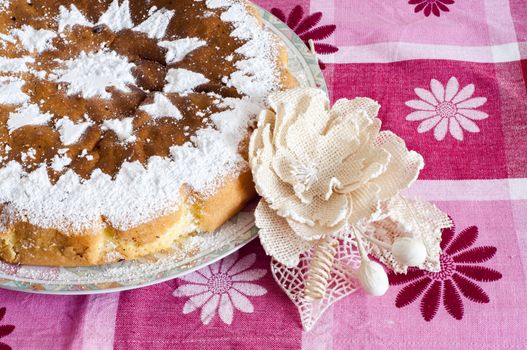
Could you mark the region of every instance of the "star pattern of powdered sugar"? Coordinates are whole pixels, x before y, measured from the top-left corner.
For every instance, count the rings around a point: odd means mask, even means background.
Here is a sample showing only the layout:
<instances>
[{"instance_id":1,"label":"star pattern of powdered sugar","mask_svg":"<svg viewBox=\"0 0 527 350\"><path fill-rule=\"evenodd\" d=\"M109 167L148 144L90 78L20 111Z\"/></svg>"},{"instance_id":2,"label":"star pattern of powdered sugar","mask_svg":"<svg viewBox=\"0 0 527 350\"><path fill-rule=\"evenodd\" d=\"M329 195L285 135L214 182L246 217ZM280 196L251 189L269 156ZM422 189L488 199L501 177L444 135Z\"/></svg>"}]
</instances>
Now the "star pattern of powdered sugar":
<instances>
[{"instance_id":1,"label":"star pattern of powdered sugar","mask_svg":"<svg viewBox=\"0 0 527 350\"><path fill-rule=\"evenodd\" d=\"M194 91L210 78L189 69L195 65L183 63L178 67L166 62L191 61L189 56L205 44L197 38L179 42L181 37L171 36L176 20L187 21L188 11L174 12L152 8L140 22L130 15L129 0L106 0L104 14L95 19L69 2L49 16L56 25L48 23L45 29L56 33L57 37L43 43L51 48L41 55L23 46L19 38L10 32L0 34L0 46L6 51L19 53L19 57L4 57L0 62L1 103L9 105L9 111L17 114L10 140L15 139L23 132L43 131L52 133L64 146L44 153L36 147L22 149L0 144L2 160L0 190L0 201L8 203L13 212L24 213L24 219L38 226L80 232L98 228L104 216L106 223L119 230L127 230L158 217L161 212L178 207L183 200L180 191L183 183L204 196L212 195L227 177L236 176L247 166L238 147L247 135L247 125L261 110L268 95L281 87L276 36L262 26L257 17L239 0L203 0L198 8L207 8L224 24L229 36L240 40L241 47L229 47L234 51L228 60L235 70L221 79L224 85L239 92L240 97L215 96L213 102L221 111L206 110L208 115L195 113L206 124L191 135L183 126L183 135L188 141L180 145L176 142L160 152L150 148L145 155L153 154L142 162L142 155L134 154L127 158L126 154L144 150L147 143L157 141L147 137L163 128L169 117L178 121L177 105L193 98L182 96ZM115 63L122 68L119 74L130 79L129 69L138 82L120 84L119 79L110 78L111 88L93 92L94 101L82 101L82 86L73 86L65 79L59 84L45 84L65 95L66 105L56 111L51 103L37 99L44 91L31 91L31 86L39 90L43 82L56 82L66 75L68 67L82 67L72 61L79 57L64 57L64 53L80 51L67 40L85 32L104 33L98 37L103 39L112 30L145 31L143 40L152 37L168 47L157 46L165 57L161 80L166 77L164 86L140 94L140 70L126 64L135 64L131 59L126 63L116 56ZM88 149L78 149L80 139L102 145L97 137L109 137L103 155L121 162L115 169L107 169L99 156ZM90 54L120 52L106 47L123 47L102 42L98 49L86 49L85 57ZM119 104L121 98L127 98L127 105L135 105L139 110L116 114L115 103ZM91 106L102 109L96 111L104 120L77 115L84 110L92 110ZM103 92L114 93L111 100L99 101ZM203 86L199 97L213 97ZM56 131L33 127L36 122ZM80 103L78 111L70 107L77 99ZM78 171L87 166L86 180ZM71 110L71 115L59 114L58 110ZM132 90L124 97L119 88ZM157 93L168 98L154 100ZM41 140L33 137L31 147ZM188 0L189 8L198 5ZM204 61L208 58L200 56L197 60ZM24 159L35 161L26 165ZM160 25L155 31L150 25ZM148 99L139 103L145 94ZM166 119L157 122L157 117ZM92 122L95 127L85 124Z\"/></svg>"},{"instance_id":2,"label":"star pattern of powdered sugar","mask_svg":"<svg viewBox=\"0 0 527 350\"><path fill-rule=\"evenodd\" d=\"M14 58L0 57L0 72L18 73L26 72L66 85L66 94L87 98L98 98L109 99L113 95L106 89L112 87L120 91L130 92L129 86L137 84L132 72L137 66L126 57L112 50L102 49L95 52L82 52L77 56L67 60L57 60L60 65L51 72L38 71L34 68L28 68L27 64L35 61L29 56ZM12 30L9 35L1 34L0 40L3 44L20 42L23 48L27 51L40 54L45 51L55 49L52 42L58 35L71 30L76 26L94 27L104 25L115 32L127 29L144 33L148 38L161 40L164 36L175 14L174 10L151 8L146 19L135 26L131 17L129 0L114 0L94 24L73 4L68 7L60 6L57 18L57 30L37 29L27 25ZM8 128L10 132L27 125L44 125L52 120L53 114L41 112L38 104L27 104L29 97L24 91L25 81L18 77L0 77L0 87L9 94L0 95L0 104L9 104L22 105L9 115ZM201 74L184 69L171 69L167 72L164 92L173 93L188 93L196 87L209 81L206 77ZM191 52L207 44L204 40L190 37L173 40L158 41L158 46L166 50L166 63L170 64L178 62ZM182 116L177 107L164 97L156 94L153 104L141 108L153 118L170 117L179 120ZM129 128L117 126L113 127L104 126L108 130L119 131L118 138L124 142L130 142L136 139L131 135L123 136ZM67 139L70 143L79 140L78 130L87 130L85 123L77 127L71 120L66 122L69 130L77 130L76 137ZM56 123L57 130L63 135L66 123Z\"/></svg>"}]
</instances>

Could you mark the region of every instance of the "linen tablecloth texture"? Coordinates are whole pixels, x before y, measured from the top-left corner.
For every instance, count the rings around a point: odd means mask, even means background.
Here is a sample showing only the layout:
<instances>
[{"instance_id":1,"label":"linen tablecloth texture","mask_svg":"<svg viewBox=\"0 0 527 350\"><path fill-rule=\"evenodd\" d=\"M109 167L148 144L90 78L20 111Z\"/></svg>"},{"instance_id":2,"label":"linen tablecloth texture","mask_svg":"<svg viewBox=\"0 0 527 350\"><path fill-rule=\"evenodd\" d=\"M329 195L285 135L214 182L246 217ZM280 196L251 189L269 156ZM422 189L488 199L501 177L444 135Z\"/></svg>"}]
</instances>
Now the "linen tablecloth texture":
<instances>
[{"instance_id":1,"label":"linen tablecloth texture","mask_svg":"<svg viewBox=\"0 0 527 350\"><path fill-rule=\"evenodd\" d=\"M452 217L456 228L443 233L442 272L437 274L412 271L406 276L391 276L392 287L385 297L373 298L358 292L341 301L328 311L311 333L302 332L297 311L272 278L267 257L257 241L221 262L185 277L140 290L104 295L71 297L33 295L0 290L0 349L365 349L522 349L526 348L527 307L527 0L368 0L257 0L258 4L284 20L305 40L314 39L332 99L368 96L380 102L383 128L393 130L407 141L409 148L420 152L427 162L419 180L407 193L433 202Z\"/></svg>"}]
</instances>

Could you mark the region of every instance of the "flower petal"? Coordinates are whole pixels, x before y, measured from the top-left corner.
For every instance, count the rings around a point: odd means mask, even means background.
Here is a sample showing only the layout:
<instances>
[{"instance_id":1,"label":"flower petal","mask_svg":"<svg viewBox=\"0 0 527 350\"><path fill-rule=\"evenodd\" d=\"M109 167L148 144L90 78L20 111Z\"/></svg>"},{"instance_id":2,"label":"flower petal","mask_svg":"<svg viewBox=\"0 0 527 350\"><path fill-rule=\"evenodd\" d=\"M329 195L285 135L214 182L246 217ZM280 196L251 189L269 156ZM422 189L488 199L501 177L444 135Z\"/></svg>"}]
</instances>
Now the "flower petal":
<instances>
[{"instance_id":1,"label":"flower petal","mask_svg":"<svg viewBox=\"0 0 527 350\"><path fill-rule=\"evenodd\" d=\"M203 305L211 298L213 294L211 292L207 292L202 294L191 297L184 305L183 310L183 314L187 314L192 312L199 308Z\"/></svg>"},{"instance_id":2,"label":"flower petal","mask_svg":"<svg viewBox=\"0 0 527 350\"><path fill-rule=\"evenodd\" d=\"M323 237L322 236L331 234L341 229L346 223L345 216L342 221L338 225L331 227L324 226L320 225L315 225L311 226L307 224L304 224L294 220L289 219L287 220L288 224L298 237L303 240L309 242L313 242Z\"/></svg>"},{"instance_id":3,"label":"flower petal","mask_svg":"<svg viewBox=\"0 0 527 350\"><path fill-rule=\"evenodd\" d=\"M463 295L470 300L479 303L489 303L490 300L487 294L477 285L466 278L456 273L452 277L457 286Z\"/></svg>"},{"instance_id":4,"label":"flower petal","mask_svg":"<svg viewBox=\"0 0 527 350\"><path fill-rule=\"evenodd\" d=\"M478 228L475 226L470 226L459 233L455 239L446 247L445 252L448 254L453 254L460 251L470 247L474 244L478 237Z\"/></svg>"},{"instance_id":5,"label":"flower petal","mask_svg":"<svg viewBox=\"0 0 527 350\"><path fill-rule=\"evenodd\" d=\"M184 284L180 286L173 292L173 296L178 297L191 296L195 295L200 294L209 290L208 286L207 285L195 284Z\"/></svg>"},{"instance_id":6,"label":"flower petal","mask_svg":"<svg viewBox=\"0 0 527 350\"><path fill-rule=\"evenodd\" d=\"M437 124L437 125L434 130L434 136L438 141L442 141L445 137L447 133L448 125L448 119L444 118Z\"/></svg>"},{"instance_id":7,"label":"flower petal","mask_svg":"<svg viewBox=\"0 0 527 350\"><path fill-rule=\"evenodd\" d=\"M302 6L298 5L293 8L293 9L290 13L287 19L287 24L293 31L303 17L304 15L304 11Z\"/></svg>"},{"instance_id":8,"label":"flower petal","mask_svg":"<svg viewBox=\"0 0 527 350\"><path fill-rule=\"evenodd\" d=\"M432 92L437 100L440 102L444 102L445 100L445 90L443 86L438 80L434 79L432 79L430 83L430 87Z\"/></svg>"},{"instance_id":9,"label":"flower petal","mask_svg":"<svg viewBox=\"0 0 527 350\"><path fill-rule=\"evenodd\" d=\"M468 109L458 109L457 112L465 117L475 120L483 120L489 117L490 116L486 113L478 110Z\"/></svg>"},{"instance_id":10,"label":"flower petal","mask_svg":"<svg viewBox=\"0 0 527 350\"><path fill-rule=\"evenodd\" d=\"M420 171L424 166L424 161L421 155L413 151L409 151L404 140L395 134L389 131L382 131L374 144L390 154L390 160L385 172L370 182L377 184L380 189L379 196L379 200L385 200L391 198L401 190L406 188L417 179Z\"/></svg>"},{"instance_id":11,"label":"flower petal","mask_svg":"<svg viewBox=\"0 0 527 350\"><path fill-rule=\"evenodd\" d=\"M420 278L424 275L423 271L419 269L409 268L406 274L401 274L390 271L388 274L390 285L396 285L405 284Z\"/></svg>"},{"instance_id":12,"label":"flower petal","mask_svg":"<svg viewBox=\"0 0 527 350\"><path fill-rule=\"evenodd\" d=\"M490 260L495 254L497 250L496 247L490 246L483 246L481 247L477 247L466 250L463 252L456 254L452 256L454 262L459 263L481 263Z\"/></svg>"},{"instance_id":13,"label":"flower petal","mask_svg":"<svg viewBox=\"0 0 527 350\"><path fill-rule=\"evenodd\" d=\"M460 141L463 141L463 131L460 126L457 120L452 118L450 118L449 121L449 130L452 136L456 139Z\"/></svg>"},{"instance_id":14,"label":"flower petal","mask_svg":"<svg viewBox=\"0 0 527 350\"><path fill-rule=\"evenodd\" d=\"M315 50L318 54L322 54L324 55L338 52L339 50L339 48L333 45L325 43L315 43Z\"/></svg>"},{"instance_id":15,"label":"flower petal","mask_svg":"<svg viewBox=\"0 0 527 350\"><path fill-rule=\"evenodd\" d=\"M190 283L199 284L206 284L208 281L209 280L202 275L202 274L195 272L194 272L181 277L179 277L179 279Z\"/></svg>"},{"instance_id":16,"label":"flower petal","mask_svg":"<svg viewBox=\"0 0 527 350\"><path fill-rule=\"evenodd\" d=\"M435 106L432 105L424 101L420 100L410 100L405 102L405 105L411 108L419 110L435 111Z\"/></svg>"},{"instance_id":17,"label":"flower petal","mask_svg":"<svg viewBox=\"0 0 527 350\"><path fill-rule=\"evenodd\" d=\"M14 331L15 327L14 325L0 325L0 338L2 338L10 334ZM11 347L7 346L6 347L2 347L3 343L0 343L0 350L7 350L5 349L11 350Z\"/></svg>"},{"instance_id":18,"label":"flower petal","mask_svg":"<svg viewBox=\"0 0 527 350\"><path fill-rule=\"evenodd\" d=\"M315 27L320 21L322 17L322 12L316 12L314 13L309 15L303 19L295 30L295 33L298 35L302 34L308 30L309 30Z\"/></svg>"},{"instance_id":19,"label":"flower petal","mask_svg":"<svg viewBox=\"0 0 527 350\"><path fill-rule=\"evenodd\" d=\"M202 308L201 311L201 320L204 325L208 325L211 321L215 315L218 307L220 296L216 294L215 293L207 302Z\"/></svg>"},{"instance_id":20,"label":"flower petal","mask_svg":"<svg viewBox=\"0 0 527 350\"><path fill-rule=\"evenodd\" d=\"M406 118L407 121L418 121L430 118L437 115L436 111L424 111L418 110L407 115Z\"/></svg>"},{"instance_id":21,"label":"flower petal","mask_svg":"<svg viewBox=\"0 0 527 350\"><path fill-rule=\"evenodd\" d=\"M428 2L424 1L420 3L414 8L414 12L417 13L423 10L424 8L427 4L427 3Z\"/></svg>"},{"instance_id":22,"label":"flower petal","mask_svg":"<svg viewBox=\"0 0 527 350\"><path fill-rule=\"evenodd\" d=\"M261 278L267 273L267 269L250 269L235 275L231 276L231 280L234 281L255 281Z\"/></svg>"},{"instance_id":23,"label":"flower petal","mask_svg":"<svg viewBox=\"0 0 527 350\"><path fill-rule=\"evenodd\" d=\"M441 281L435 281L426 292L421 302L420 307L421 313L423 317L426 321L431 321L436 315L439 308L442 285Z\"/></svg>"},{"instance_id":24,"label":"flower petal","mask_svg":"<svg viewBox=\"0 0 527 350\"><path fill-rule=\"evenodd\" d=\"M255 263L256 259L256 253L252 253L245 256L238 261L232 268L227 271L228 276L232 276L248 269Z\"/></svg>"},{"instance_id":25,"label":"flower petal","mask_svg":"<svg viewBox=\"0 0 527 350\"><path fill-rule=\"evenodd\" d=\"M218 273L220 268L220 263L222 262L218 262L214 263L210 265L208 266L210 266L210 270L213 275L217 274Z\"/></svg>"},{"instance_id":26,"label":"flower petal","mask_svg":"<svg viewBox=\"0 0 527 350\"><path fill-rule=\"evenodd\" d=\"M458 92L459 90L459 83L456 77L451 77L447 83L446 87L445 96L445 101L451 101Z\"/></svg>"},{"instance_id":27,"label":"flower petal","mask_svg":"<svg viewBox=\"0 0 527 350\"><path fill-rule=\"evenodd\" d=\"M3 307L1 308L0 309L0 321L2 321L6 313L6 309L7 308Z\"/></svg>"},{"instance_id":28,"label":"flower petal","mask_svg":"<svg viewBox=\"0 0 527 350\"><path fill-rule=\"evenodd\" d=\"M440 13L439 8L438 8L436 3L435 3L433 4L432 5L432 11L435 16L440 17Z\"/></svg>"},{"instance_id":29,"label":"flower petal","mask_svg":"<svg viewBox=\"0 0 527 350\"><path fill-rule=\"evenodd\" d=\"M430 14L431 12L431 8L433 6L429 3L428 3L425 8L424 10L424 14L427 18Z\"/></svg>"},{"instance_id":30,"label":"flower petal","mask_svg":"<svg viewBox=\"0 0 527 350\"><path fill-rule=\"evenodd\" d=\"M213 275L212 274L209 266L207 266L197 271L197 273L199 273L204 276L204 277L208 279L209 278Z\"/></svg>"},{"instance_id":31,"label":"flower petal","mask_svg":"<svg viewBox=\"0 0 527 350\"><path fill-rule=\"evenodd\" d=\"M437 100L431 92L425 89L419 88L415 88L414 91L418 97L422 98L421 99L434 106L437 106L439 102Z\"/></svg>"},{"instance_id":32,"label":"flower petal","mask_svg":"<svg viewBox=\"0 0 527 350\"><path fill-rule=\"evenodd\" d=\"M232 287L238 291L246 295L251 296L261 296L266 294L268 291L264 288L256 284L251 283L237 282L233 282Z\"/></svg>"},{"instance_id":33,"label":"flower petal","mask_svg":"<svg viewBox=\"0 0 527 350\"><path fill-rule=\"evenodd\" d=\"M464 129L470 132L475 133L480 132L480 130L479 128L474 122L467 118L461 115L456 115L455 119L459 122Z\"/></svg>"},{"instance_id":34,"label":"flower petal","mask_svg":"<svg viewBox=\"0 0 527 350\"><path fill-rule=\"evenodd\" d=\"M327 39L329 37L334 33L336 29L336 25L331 24L333 25L323 25L315 28L309 31L304 33L299 36L303 41L313 40L315 41Z\"/></svg>"},{"instance_id":35,"label":"flower petal","mask_svg":"<svg viewBox=\"0 0 527 350\"><path fill-rule=\"evenodd\" d=\"M240 311L246 313L250 313L254 312L254 308L250 300L245 296L236 290L231 288L228 292L229 295L235 308Z\"/></svg>"},{"instance_id":36,"label":"flower petal","mask_svg":"<svg viewBox=\"0 0 527 350\"><path fill-rule=\"evenodd\" d=\"M287 21L286 17L284 13L281 9L277 8L272 8L271 11L272 14L283 22L285 23Z\"/></svg>"},{"instance_id":37,"label":"flower petal","mask_svg":"<svg viewBox=\"0 0 527 350\"><path fill-rule=\"evenodd\" d=\"M443 303L448 313L457 320L461 320L463 318L464 310L463 301L462 303L461 297L454 284L451 280L445 280L444 282Z\"/></svg>"},{"instance_id":38,"label":"flower petal","mask_svg":"<svg viewBox=\"0 0 527 350\"><path fill-rule=\"evenodd\" d=\"M470 84L466 86L450 101L455 104L456 104L469 98L474 94L475 88L474 84Z\"/></svg>"},{"instance_id":39,"label":"flower petal","mask_svg":"<svg viewBox=\"0 0 527 350\"><path fill-rule=\"evenodd\" d=\"M219 315L221 319L225 324L230 325L232 324L233 316L233 307L232 303L228 294L222 294L220 299L219 310Z\"/></svg>"},{"instance_id":40,"label":"flower petal","mask_svg":"<svg viewBox=\"0 0 527 350\"><path fill-rule=\"evenodd\" d=\"M440 244L441 250L445 250L445 249L451 241L453 238L455 234L455 225L454 223L451 227L442 229L442 233L441 238L442 236L441 242L441 246Z\"/></svg>"},{"instance_id":41,"label":"flower petal","mask_svg":"<svg viewBox=\"0 0 527 350\"><path fill-rule=\"evenodd\" d=\"M424 291L426 287L430 284L431 280L430 278L424 278L419 280L418 280L407 285L399 292L396 298L396 302L395 303L396 307L401 308L406 306L410 304L416 300Z\"/></svg>"},{"instance_id":42,"label":"flower petal","mask_svg":"<svg viewBox=\"0 0 527 350\"><path fill-rule=\"evenodd\" d=\"M273 210L269 208L268 204L262 198L255 211L256 226L260 229L259 233L260 241L267 255L273 256L279 262L289 267L297 266L299 262L299 256L311 248L314 243L306 241L294 233L285 219L277 215Z\"/></svg>"},{"instance_id":43,"label":"flower petal","mask_svg":"<svg viewBox=\"0 0 527 350\"><path fill-rule=\"evenodd\" d=\"M224 259L222 261L221 268L220 266L220 271L221 273L225 273L235 264L238 259L239 256L238 251L228 256Z\"/></svg>"},{"instance_id":44,"label":"flower petal","mask_svg":"<svg viewBox=\"0 0 527 350\"><path fill-rule=\"evenodd\" d=\"M483 105L487 102L487 98L483 97L475 97L477 98L472 98L457 104L456 105L457 108L477 108Z\"/></svg>"},{"instance_id":45,"label":"flower petal","mask_svg":"<svg viewBox=\"0 0 527 350\"><path fill-rule=\"evenodd\" d=\"M428 131L435 127L442 119L440 116L435 116L420 123L417 129L418 133L423 133Z\"/></svg>"},{"instance_id":46,"label":"flower petal","mask_svg":"<svg viewBox=\"0 0 527 350\"><path fill-rule=\"evenodd\" d=\"M486 282L496 281L502 278L502 274L495 270L482 266L457 265L456 268L457 271L467 277L477 281Z\"/></svg>"},{"instance_id":47,"label":"flower petal","mask_svg":"<svg viewBox=\"0 0 527 350\"><path fill-rule=\"evenodd\" d=\"M437 5L439 9L445 12L449 12L450 11L448 7L442 3L440 2L436 2L435 4Z\"/></svg>"}]
</instances>

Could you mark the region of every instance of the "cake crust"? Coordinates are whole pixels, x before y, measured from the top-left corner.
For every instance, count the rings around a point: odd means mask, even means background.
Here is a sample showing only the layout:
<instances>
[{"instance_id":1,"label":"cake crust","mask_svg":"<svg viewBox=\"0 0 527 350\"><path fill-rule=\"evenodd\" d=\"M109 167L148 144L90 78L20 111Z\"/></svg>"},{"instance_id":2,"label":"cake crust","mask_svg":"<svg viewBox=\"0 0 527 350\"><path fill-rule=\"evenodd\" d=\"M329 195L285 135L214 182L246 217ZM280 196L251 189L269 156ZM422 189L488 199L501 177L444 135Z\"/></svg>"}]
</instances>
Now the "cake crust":
<instances>
[{"instance_id":1,"label":"cake crust","mask_svg":"<svg viewBox=\"0 0 527 350\"><path fill-rule=\"evenodd\" d=\"M65 115L77 122L82 119L81 113L89 112L102 127L89 129L83 133L81 143L69 147L66 154L73 160L67 166L85 179L89 179L95 168L110 176L119 175L123 161L133 160L145 164L152 157L170 157L170 146L183 144L192 138L183 130L198 131L206 126L186 115L200 113L206 104L210 116L223 111L213 99L243 98L244 93L234 86L215 80L214 75L194 89L177 95L165 94L168 100L183 113L182 123L165 122L163 132L148 124L151 117L146 113L136 112L132 127L138 130L129 144L124 145L117 131L104 129L105 122L117 114L124 115L134 113L144 106L155 104L155 91L162 91L168 69L198 69L198 65L209 52L197 53L196 59L184 59L176 64L168 64L165 50L154 47L149 33L137 34L126 28L117 32L108 29L114 24L96 25L96 19L116 4L118 11L127 1L104 1L90 7L91 2L78 0L64 3L74 4L92 25L86 28L76 25L72 31L61 34L70 40L80 40L85 51L108 42L116 52L129 58L136 66L134 73L139 88L129 87L126 93L110 87L111 98L101 102L101 98L82 98L58 93L61 85L33 77L24 72L18 72L26 81L25 91L32 91L31 100L59 94L61 103L51 100L39 106L44 110L52 110L55 115ZM97 223L90 228L45 227L19 215L14 215L9 202L0 203L0 259L10 263L53 266L89 266L139 258L169 249L173 245L198 232L212 232L243 208L256 194L249 169L243 166L230 175L225 175L214 189L205 193L184 182L177 193L180 201L174 211L170 209L155 217L123 228L113 222L111 217L101 215ZM0 131L0 141L16 147L14 139L21 145L33 142L35 138L47 139L48 144L39 145L49 152L63 141L60 135L39 126L27 126L17 131L16 137L10 132L8 116L12 117L16 110L13 104L0 104L0 122L7 126ZM287 50L274 36L275 54L273 58L279 90L296 86L296 80L287 69ZM42 28L48 25L27 20L38 14L38 9L30 8L25 1L12 1L10 11L17 14L19 19ZM220 18L226 7L240 4L262 25L258 12L248 1L222 0L225 6L208 10L200 14ZM130 5L133 23L140 23L144 11L136 10L141 2L131 0ZM17 45L7 40L1 55L16 57ZM159 6L150 12L171 11L170 1L155 1ZM58 183L64 174L48 166L49 179ZM13 26L4 16L0 16L0 34ZM92 159L78 160L86 148L94 150ZM37 161L22 165L28 173L36 170ZM43 51L40 60L51 61L54 53ZM238 145L241 156L245 159L246 147L243 139ZM145 140L155 135L157 147L147 146ZM231 24L222 23L219 30L236 30ZM204 25L199 34L207 36L212 28ZM44 152L35 156L43 159L52 157ZM128 40L132 37L140 40L132 46ZM251 129L245 128L245 141ZM188 29L181 29L187 36ZM235 44L239 49L243 42ZM177 32L177 27L168 29ZM224 35L231 38L228 31ZM53 42L57 47L62 44ZM226 39L228 45L231 39Z\"/></svg>"}]
</instances>

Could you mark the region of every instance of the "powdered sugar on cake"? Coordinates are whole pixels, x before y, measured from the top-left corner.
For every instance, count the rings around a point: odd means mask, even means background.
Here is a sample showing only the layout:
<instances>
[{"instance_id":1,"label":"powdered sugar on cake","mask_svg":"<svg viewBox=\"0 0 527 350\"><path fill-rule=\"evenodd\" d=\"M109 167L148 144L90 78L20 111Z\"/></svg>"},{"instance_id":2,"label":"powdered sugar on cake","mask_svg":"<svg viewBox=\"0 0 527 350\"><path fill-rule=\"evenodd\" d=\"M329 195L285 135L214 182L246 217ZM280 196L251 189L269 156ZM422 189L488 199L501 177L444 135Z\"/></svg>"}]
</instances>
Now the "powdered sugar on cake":
<instances>
[{"instance_id":1,"label":"powdered sugar on cake","mask_svg":"<svg viewBox=\"0 0 527 350\"><path fill-rule=\"evenodd\" d=\"M153 38L160 39L164 37L167 28L171 20L174 15L175 11L171 10L161 9L150 14L149 18L134 28L133 30L145 33L149 38Z\"/></svg>"},{"instance_id":2,"label":"powdered sugar on cake","mask_svg":"<svg viewBox=\"0 0 527 350\"><path fill-rule=\"evenodd\" d=\"M271 34L261 28L258 22L239 0L207 0L206 4L213 14L220 14L220 19L233 25L232 36L245 42L236 52L244 58L236 62L236 71L224 79L223 83L238 90L244 98L218 98L218 106L222 111L208 116L215 125L197 130L187 143L170 147L170 157L151 156L145 164L137 162L124 162L116 176L113 177L96 168L88 179L83 179L69 167L73 160L66 152L58 153L49 164L42 164L28 174L17 161L9 160L0 170L0 203L9 203L1 214L20 218L41 227L81 232L110 224L117 229L125 230L176 210L181 203L180 191L184 183L205 197L214 194L228 176L236 176L248 166L237 150L241 141L245 138L249 122L262 109L265 97L280 86L276 69L277 45ZM53 42L59 34L81 26L105 25L114 32L128 29L143 33L149 38L158 40L158 46L166 50L165 59L168 66L182 61L188 54L208 44L205 40L194 38L165 37L167 29L180 14L172 10L151 8L148 17L138 23L133 23L128 0L114 0L94 24L76 6L62 7L56 17L56 30L38 29L26 26L1 34L0 41L20 43L26 51L36 54L55 49ZM29 73L61 84L67 95L85 99L112 99L112 90L127 91L138 86L133 73L137 64L107 48L92 52L82 52L75 57L56 62L49 75L33 66L31 57L8 58L0 56L0 72ZM55 128L66 151L78 142L95 123L89 119L78 121L65 117L53 119L53 113L40 110L39 106L31 102L25 91L24 80L19 76L0 77L0 104L18 106L9 116L8 125L10 133L25 126L47 124ZM208 83L209 79L202 73L172 66L167 69L163 93L189 94L199 86ZM138 108L153 119L168 117L180 122L183 117L181 111L161 92L144 92L153 97ZM132 147L136 139L133 114L98 122L103 133L114 133L123 147ZM48 175L48 167L63 174L53 183ZM80 157L94 159L88 152L81 152Z\"/></svg>"},{"instance_id":3,"label":"powdered sugar on cake","mask_svg":"<svg viewBox=\"0 0 527 350\"><path fill-rule=\"evenodd\" d=\"M27 56L17 58L12 58L0 57L0 72L25 72L29 71L27 64L34 62L34 58Z\"/></svg>"},{"instance_id":4,"label":"powdered sugar on cake","mask_svg":"<svg viewBox=\"0 0 527 350\"><path fill-rule=\"evenodd\" d=\"M168 70L166 77L166 84L164 88L164 92L171 93L187 93L191 91L198 86L210 81L203 74L180 68L176 69L173 68Z\"/></svg>"},{"instance_id":5,"label":"powdered sugar on cake","mask_svg":"<svg viewBox=\"0 0 527 350\"><path fill-rule=\"evenodd\" d=\"M86 19L86 18L78 9L75 5L71 4L69 11L65 6L60 6L59 10L60 12L58 19L58 32L61 33L66 29L75 26L73 25L88 26L93 26L93 23Z\"/></svg>"},{"instance_id":6,"label":"powdered sugar on cake","mask_svg":"<svg viewBox=\"0 0 527 350\"><path fill-rule=\"evenodd\" d=\"M171 64L176 63L180 61L184 58L191 52L201 47L206 45L206 42L197 38L184 38L180 39L171 41L162 41L158 43L159 46L167 49L166 58L167 64Z\"/></svg>"},{"instance_id":7,"label":"powdered sugar on cake","mask_svg":"<svg viewBox=\"0 0 527 350\"><path fill-rule=\"evenodd\" d=\"M4 77L0 76L0 104L15 104L13 105L24 103L29 100L29 96L21 90L25 84L25 81L19 78L13 77Z\"/></svg>"},{"instance_id":8,"label":"powdered sugar on cake","mask_svg":"<svg viewBox=\"0 0 527 350\"><path fill-rule=\"evenodd\" d=\"M89 121L78 123L77 124L72 121L67 117L65 117L56 121L56 128L60 135L61 142L66 146L76 143L82 136L85 132L93 123Z\"/></svg>"},{"instance_id":9,"label":"powdered sugar on cake","mask_svg":"<svg viewBox=\"0 0 527 350\"><path fill-rule=\"evenodd\" d=\"M53 115L49 113L42 113L40 110L38 105L34 104L29 104L21 106L17 111L9 113L9 118L7 122L7 127L10 134L15 130L24 126L31 125L42 125L47 123L52 119Z\"/></svg>"},{"instance_id":10,"label":"powdered sugar on cake","mask_svg":"<svg viewBox=\"0 0 527 350\"><path fill-rule=\"evenodd\" d=\"M43 29L39 29L37 30L32 27L27 25L23 25L20 29L13 29L11 32L12 36L19 39L24 49L30 52L34 52L41 53L47 50L52 50L54 48L51 42L57 35L55 32L49 30Z\"/></svg>"},{"instance_id":11,"label":"powdered sugar on cake","mask_svg":"<svg viewBox=\"0 0 527 350\"><path fill-rule=\"evenodd\" d=\"M103 51L86 53L83 50L78 57L63 62L64 68L56 69L53 73L57 76L53 79L58 82L68 83L67 90L68 95L80 95L85 98L99 97L107 99L112 97L106 88L113 87L122 91L129 92L128 84L135 84L135 79L132 73L135 64L129 62L127 58L118 54L114 51Z\"/></svg>"},{"instance_id":12,"label":"powdered sugar on cake","mask_svg":"<svg viewBox=\"0 0 527 350\"><path fill-rule=\"evenodd\" d=\"M113 0L113 1L105 13L103 13L96 25L106 25L113 31L117 31L132 28L134 25L132 21L130 11L129 4L129 0L124 0L120 6L118 0Z\"/></svg>"},{"instance_id":13,"label":"powdered sugar on cake","mask_svg":"<svg viewBox=\"0 0 527 350\"><path fill-rule=\"evenodd\" d=\"M165 117L173 118L180 121L183 117L181 113L177 107L165 96L161 93L155 93L154 100L152 104L144 105L140 107L140 110L144 111L150 115L154 119Z\"/></svg>"},{"instance_id":14,"label":"powdered sugar on cake","mask_svg":"<svg viewBox=\"0 0 527 350\"><path fill-rule=\"evenodd\" d=\"M122 119L115 119L105 120L102 125L101 129L107 131L105 130L109 130L113 131L121 142L126 143L135 142L136 138L133 133L133 118L129 117Z\"/></svg>"}]
</instances>

